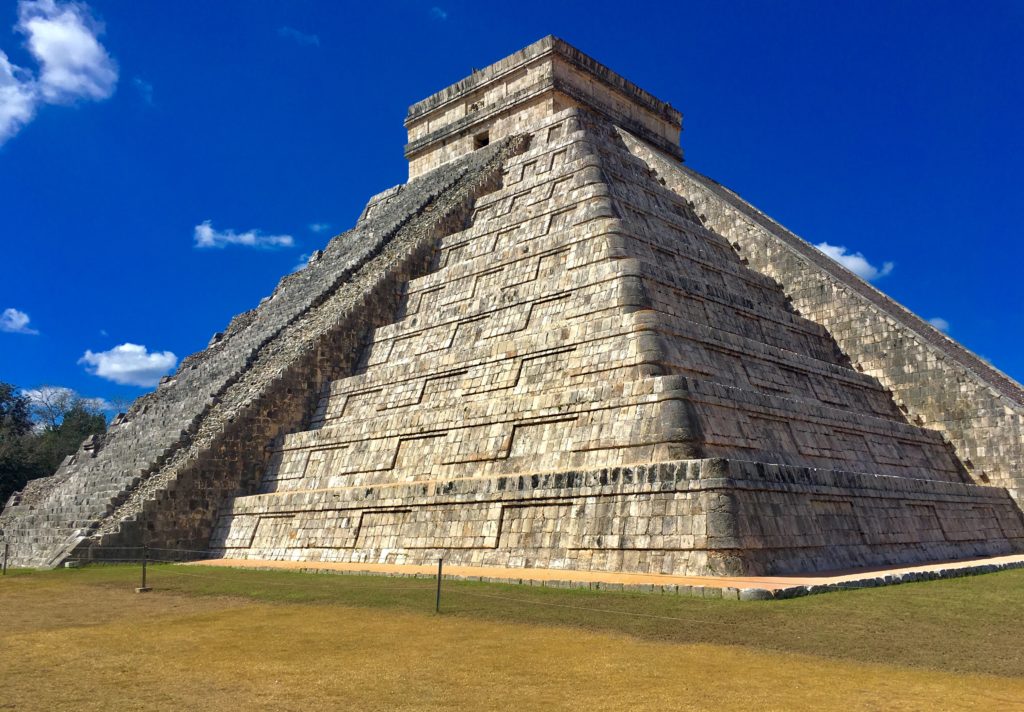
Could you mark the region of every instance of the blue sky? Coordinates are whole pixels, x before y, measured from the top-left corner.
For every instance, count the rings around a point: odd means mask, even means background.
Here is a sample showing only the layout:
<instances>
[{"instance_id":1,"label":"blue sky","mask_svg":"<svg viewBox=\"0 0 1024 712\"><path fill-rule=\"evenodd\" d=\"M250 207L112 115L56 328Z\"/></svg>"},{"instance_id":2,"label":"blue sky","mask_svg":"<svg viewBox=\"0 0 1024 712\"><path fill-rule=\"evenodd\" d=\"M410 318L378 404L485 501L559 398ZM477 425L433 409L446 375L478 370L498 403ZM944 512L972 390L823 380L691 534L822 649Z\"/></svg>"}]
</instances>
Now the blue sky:
<instances>
[{"instance_id":1,"label":"blue sky","mask_svg":"<svg viewBox=\"0 0 1024 712\"><path fill-rule=\"evenodd\" d=\"M178 360L200 348L238 312L254 307L300 259L352 224L369 196L406 179L403 120L408 105L551 32L563 38L683 111L683 143L689 165L728 186L797 233L851 263L883 290L1019 380L1024 380L1024 244L1018 215L1024 183L1024 2L894 2L520 3L438 2L125 2L94 0L86 3L0 1L0 379L29 389L46 384L74 389L88 398L135 398Z\"/></svg>"}]
</instances>

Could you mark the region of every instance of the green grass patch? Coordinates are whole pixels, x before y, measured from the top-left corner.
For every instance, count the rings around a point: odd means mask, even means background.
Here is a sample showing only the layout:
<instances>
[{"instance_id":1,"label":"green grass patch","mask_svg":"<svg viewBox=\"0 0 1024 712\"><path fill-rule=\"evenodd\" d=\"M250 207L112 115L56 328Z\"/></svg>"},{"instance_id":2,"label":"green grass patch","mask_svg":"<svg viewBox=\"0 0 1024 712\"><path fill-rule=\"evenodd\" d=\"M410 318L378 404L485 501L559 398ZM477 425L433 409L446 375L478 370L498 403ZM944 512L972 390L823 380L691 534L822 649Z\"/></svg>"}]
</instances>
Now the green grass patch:
<instances>
[{"instance_id":1,"label":"green grass patch","mask_svg":"<svg viewBox=\"0 0 1024 712\"><path fill-rule=\"evenodd\" d=\"M1024 569L986 575L835 593L778 601L742 602L647 594L447 581L442 583L442 616L508 624L531 624L624 634L643 640L737 646L843 660L923 668L958 673L981 673L1024 678L1024 649L1020 644L1020 633L1024 628ZM418 613L433 612L435 584L432 579L362 575L341 575L164 565L150 565L148 582L156 591L203 597L229 597L281 604L330 604ZM0 579L0 600L19 589L38 595L71 587L79 591L83 604L88 605L89 589L130 589L138 584L138 566L112 565L45 572L11 570L6 581Z\"/></svg>"}]
</instances>

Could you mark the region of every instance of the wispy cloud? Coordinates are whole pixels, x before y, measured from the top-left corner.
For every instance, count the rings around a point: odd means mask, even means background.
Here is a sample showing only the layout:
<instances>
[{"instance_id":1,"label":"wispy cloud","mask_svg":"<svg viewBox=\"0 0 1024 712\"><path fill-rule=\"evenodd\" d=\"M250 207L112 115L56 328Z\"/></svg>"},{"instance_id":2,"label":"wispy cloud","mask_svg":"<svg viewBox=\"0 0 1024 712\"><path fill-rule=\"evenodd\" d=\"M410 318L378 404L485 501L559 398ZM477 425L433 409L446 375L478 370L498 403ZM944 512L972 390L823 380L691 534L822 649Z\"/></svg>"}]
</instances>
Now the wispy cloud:
<instances>
[{"instance_id":1,"label":"wispy cloud","mask_svg":"<svg viewBox=\"0 0 1024 712\"><path fill-rule=\"evenodd\" d=\"M157 385L161 377L177 365L177 358L174 353L167 351L149 353L146 346L129 343L123 343L107 351L95 352L88 350L79 360L79 364L85 365L87 372L118 384L150 387Z\"/></svg>"},{"instance_id":2,"label":"wispy cloud","mask_svg":"<svg viewBox=\"0 0 1024 712\"><path fill-rule=\"evenodd\" d=\"M289 26L282 26L278 28L278 35L284 38L289 39L303 46L315 46L319 47L320 43L318 35L305 33Z\"/></svg>"},{"instance_id":3,"label":"wispy cloud","mask_svg":"<svg viewBox=\"0 0 1024 712\"><path fill-rule=\"evenodd\" d=\"M448 12L444 9L438 6L432 6L430 12L432 17L437 20L444 21L448 19Z\"/></svg>"},{"instance_id":4,"label":"wispy cloud","mask_svg":"<svg viewBox=\"0 0 1024 712\"><path fill-rule=\"evenodd\" d=\"M927 320L933 327L944 333L948 333L950 326L949 322L945 319L941 317L934 317Z\"/></svg>"},{"instance_id":5,"label":"wispy cloud","mask_svg":"<svg viewBox=\"0 0 1024 712\"><path fill-rule=\"evenodd\" d=\"M208 220L194 227L194 246L201 249L208 248L223 248L229 245L237 245L268 249L294 246L294 238L290 235L266 235L257 230L251 230L241 233L237 233L233 230L218 231L212 227L212 221Z\"/></svg>"},{"instance_id":6,"label":"wispy cloud","mask_svg":"<svg viewBox=\"0 0 1024 712\"><path fill-rule=\"evenodd\" d=\"M38 330L29 327L30 317L26 313L14 308L6 308L0 315L0 331L4 332L31 335L35 335L39 334Z\"/></svg>"},{"instance_id":7,"label":"wispy cloud","mask_svg":"<svg viewBox=\"0 0 1024 712\"><path fill-rule=\"evenodd\" d=\"M303 269L308 266L311 255L310 253L305 253L300 255L297 262L293 267L291 271L292 273L297 272Z\"/></svg>"},{"instance_id":8,"label":"wispy cloud","mask_svg":"<svg viewBox=\"0 0 1024 712\"><path fill-rule=\"evenodd\" d=\"M14 29L25 36L25 45L39 66L36 73L11 63L6 53L0 50L0 146L33 119L40 106L50 104L70 104L80 99L99 101L110 97L114 92L118 78L118 67L97 38L103 33L103 26L94 19L88 7L83 3L58 2L54 0L21 0L18 5L18 20Z\"/></svg>"},{"instance_id":9,"label":"wispy cloud","mask_svg":"<svg viewBox=\"0 0 1024 712\"><path fill-rule=\"evenodd\" d=\"M320 222L310 223L308 227L311 231L318 234L326 231L330 229L331 225L327 223Z\"/></svg>"},{"instance_id":10,"label":"wispy cloud","mask_svg":"<svg viewBox=\"0 0 1024 712\"><path fill-rule=\"evenodd\" d=\"M154 101L153 95L154 93L154 88L152 84L138 77L134 77L132 83L139 95L142 101L148 106L154 106Z\"/></svg>"},{"instance_id":11,"label":"wispy cloud","mask_svg":"<svg viewBox=\"0 0 1024 712\"><path fill-rule=\"evenodd\" d=\"M814 245L818 249L853 273L865 280L872 281L888 275L894 270L894 263L889 261L884 262L880 268L872 264L859 252L849 252L845 246L833 246L826 242Z\"/></svg>"},{"instance_id":12,"label":"wispy cloud","mask_svg":"<svg viewBox=\"0 0 1024 712\"><path fill-rule=\"evenodd\" d=\"M39 100L34 82L27 71L10 63L5 53L0 50L0 146L12 137L34 117Z\"/></svg>"}]
</instances>

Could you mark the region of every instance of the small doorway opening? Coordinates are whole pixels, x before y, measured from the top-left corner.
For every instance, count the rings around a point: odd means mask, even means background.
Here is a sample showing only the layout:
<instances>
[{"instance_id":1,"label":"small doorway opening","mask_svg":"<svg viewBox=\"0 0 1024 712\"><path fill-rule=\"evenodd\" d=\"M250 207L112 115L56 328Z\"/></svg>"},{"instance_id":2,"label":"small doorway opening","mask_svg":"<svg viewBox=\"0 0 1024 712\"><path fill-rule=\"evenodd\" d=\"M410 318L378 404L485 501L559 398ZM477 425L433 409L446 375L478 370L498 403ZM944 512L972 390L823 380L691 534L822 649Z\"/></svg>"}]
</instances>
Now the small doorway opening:
<instances>
[{"instance_id":1,"label":"small doorway opening","mask_svg":"<svg viewBox=\"0 0 1024 712\"><path fill-rule=\"evenodd\" d=\"M483 148L489 144L489 131L485 131L475 135L473 138L473 150L477 150Z\"/></svg>"}]
</instances>

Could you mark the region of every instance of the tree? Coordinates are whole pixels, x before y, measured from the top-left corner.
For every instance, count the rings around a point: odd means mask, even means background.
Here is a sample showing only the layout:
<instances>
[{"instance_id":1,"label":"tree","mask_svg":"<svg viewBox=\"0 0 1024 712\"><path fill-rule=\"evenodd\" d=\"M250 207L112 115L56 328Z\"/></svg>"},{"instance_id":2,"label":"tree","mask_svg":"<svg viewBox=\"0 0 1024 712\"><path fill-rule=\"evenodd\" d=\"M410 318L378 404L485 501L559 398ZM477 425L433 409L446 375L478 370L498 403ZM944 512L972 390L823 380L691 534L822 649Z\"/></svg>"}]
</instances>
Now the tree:
<instances>
[{"instance_id":1,"label":"tree","mask_svg":"<svg viewBox=\"0 0 1024 712\"><path fill-rule=\"evenodd\" d=\"M30 391L30 408L33 419L37 425L44 428L55 429L59 426L65 413L71 410L81 399L76 392L69 388L44 385Z\"/></svg>"},{"instance_id":2,"label":"tree","mask_svg":"<svg viewBox=\"0 0 1024 712\"><path fill-rule=\"evenodd\" d=\"M33 426L31 415L31 403L27 397L18 394L16 388L10 384L0 382L0 437L7 435L21 436L31 431Z\"/></svg>"},{"instance_id":3,"label":"tree","mask_svg":"<svg viewBox=\"0 0 1024 712\"><path fill-rule=\"evenodd\" d=\"M11 384L0 382L0 507L4 504L12 493L22 488L28 480L39 476L39 468L32 460L27 444L33 433L33 423L30 413L31 404L28 398L18 394L17 389Z\"/></svg>"},{"instance_id":4,"label":"tree","mask_svg":"<svg viewBox=\"0 0 1024 712\"><path fill-rule=\"evenodd\" d=\"M84 440L92 435L105 432L106 428L106 421L104 416L79 398L67 403L57 424L47 424L35 436L32 443L35 465L49 475L55 472L65 457L76 452Z\"/></svg>"},{"instance_id":5,"label":"tree","mask_svg":"<svg viewBox=\"0 0 1024 712\"><path fill-rule=\"evenodd\" d=\"M0 382L0 507L5 504L10 495L22 489L30 480L53 474L67 456L76 452L84 440L92 435L106 432L106 421L95 400L83 399L71 389L47 386L31 390L28 395L21 393L12 385Z\"/></svg>"}]
</instances>

